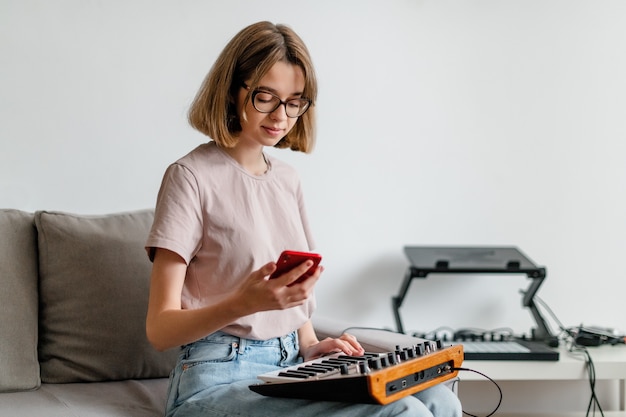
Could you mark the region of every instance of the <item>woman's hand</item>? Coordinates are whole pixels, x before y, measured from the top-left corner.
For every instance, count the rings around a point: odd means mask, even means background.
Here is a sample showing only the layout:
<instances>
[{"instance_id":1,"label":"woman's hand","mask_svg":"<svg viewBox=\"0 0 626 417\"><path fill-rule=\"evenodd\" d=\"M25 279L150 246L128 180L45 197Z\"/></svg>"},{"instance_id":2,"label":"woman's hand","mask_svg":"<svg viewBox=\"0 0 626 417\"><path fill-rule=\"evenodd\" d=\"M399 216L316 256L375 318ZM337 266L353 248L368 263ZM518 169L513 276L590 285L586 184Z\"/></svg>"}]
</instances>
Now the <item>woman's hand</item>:
<instances>
[{"instance_id":1,"label":"woman's hand","mask_svg":"<svg viewBox=\"0 0 626 417\"><path fill-rule=\"evenodd\" d=\"M304 360L307 361L315 359L325 355L342 352L352 356L364 354L364 350L360 344L354 336L344 332L339 338L330 338L330 337L306 347L300 347L300 353Z\"/></svg>"},{"instance_id":2,"label":"woman's hand","mask_svg":"<svg viewBox=\"0 0 626 417\"><path fill-rule=\"evenodd\" d=\"M278 277L272 279L268 278L276 269L276 262L271 262L251 273L249 277L243 281L236 291L235 298L238 299L247 314L270 310L286 309L302 305L311 296L313 289L323 270L323 266L318 266L313 274L301 282L295 282L311 268L313 262L308 260Z\"/></svg>"}]
</instances>

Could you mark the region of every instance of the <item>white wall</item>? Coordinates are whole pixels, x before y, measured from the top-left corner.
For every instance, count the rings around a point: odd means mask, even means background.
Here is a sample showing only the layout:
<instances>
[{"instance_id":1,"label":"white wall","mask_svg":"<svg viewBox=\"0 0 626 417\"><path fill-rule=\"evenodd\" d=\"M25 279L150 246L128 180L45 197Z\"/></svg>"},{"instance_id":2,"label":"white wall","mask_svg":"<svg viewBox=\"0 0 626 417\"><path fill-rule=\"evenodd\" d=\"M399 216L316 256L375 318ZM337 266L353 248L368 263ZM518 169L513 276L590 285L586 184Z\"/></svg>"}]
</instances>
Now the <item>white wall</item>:
<instances>
[{"instance_id":1,"label":"white wall","mask_svg":"<svg viewBox=\"0 0 626 417\"><path fill-rule=\"evenodd\" d=\"M318 0L314 2L282 1L48 0L1 0L0 5L0 206L26 210L51 209L90 214L152 207L165 166L205 139L186 125L186 109L213 60L233 34L247 24L263 19L291 24L307 42L316 63L320 82L318 146L311 156L272 151L300 168L317 241L327 269L318 287L319 313L364 325L394 327L389 298L398 291L407 263L401 250L405 244L478 245L517 245L549 273L539 293L567 327L582 323L626 328L622 298L626 280L622 262L626 246L626 139L626 3L621 1L436 0L350 1ZM513 327L516 332L527 332L533 323L517 291L528 286L526 277L433 277L413 284L402 312L407 330L430 330L438 326Z\"/></svg>"}]
</instances>

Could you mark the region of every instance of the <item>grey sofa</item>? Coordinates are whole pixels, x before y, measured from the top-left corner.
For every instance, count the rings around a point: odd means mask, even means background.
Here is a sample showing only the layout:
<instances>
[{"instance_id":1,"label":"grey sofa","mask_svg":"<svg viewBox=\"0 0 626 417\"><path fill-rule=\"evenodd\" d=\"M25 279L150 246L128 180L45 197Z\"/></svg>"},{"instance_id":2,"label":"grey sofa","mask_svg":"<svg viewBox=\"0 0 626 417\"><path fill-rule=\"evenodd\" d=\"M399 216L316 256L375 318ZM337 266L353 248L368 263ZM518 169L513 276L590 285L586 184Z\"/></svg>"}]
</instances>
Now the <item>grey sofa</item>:
<instances>
[{"instance_id":1,"label":"grey sofa","mask_svg":"<svg viewBox=\"0 0 626 417\"><path fill-rule=\"evenodd\" d=\"M147 340L144 327L149 287L150 264L144 250L144 244L153 219L153 210L147 210L98 216L84 216L65 213L40 211L34 213L0 208L0 396L0 417L153 417L163 415L169 372L173 366L177 354L175 350L161 353L154 350ZM382 331L352 329L367 350L387 351L397 344L408 346L417 340L408 336ZM339 335L348 325L334 320L317 319L314 324L320 338Z\"/></svg>"},{"instance_id":2,"label":"grey sofa","mask_svg":"<svg viewBox=\"0 0 626 417\"><path fill-rule=\"evenodd\" d=\"M5 209L0 211L0 280L2 287L0 294L0 417L35 417L162 416L169 373L175 360L176 351L160 353L153 349L146 339L144 324L151 267L143 247L154 214L149 210L100 216L80 216L63 213L42 211L34 213Z\"/></svg>"}]
</instances>

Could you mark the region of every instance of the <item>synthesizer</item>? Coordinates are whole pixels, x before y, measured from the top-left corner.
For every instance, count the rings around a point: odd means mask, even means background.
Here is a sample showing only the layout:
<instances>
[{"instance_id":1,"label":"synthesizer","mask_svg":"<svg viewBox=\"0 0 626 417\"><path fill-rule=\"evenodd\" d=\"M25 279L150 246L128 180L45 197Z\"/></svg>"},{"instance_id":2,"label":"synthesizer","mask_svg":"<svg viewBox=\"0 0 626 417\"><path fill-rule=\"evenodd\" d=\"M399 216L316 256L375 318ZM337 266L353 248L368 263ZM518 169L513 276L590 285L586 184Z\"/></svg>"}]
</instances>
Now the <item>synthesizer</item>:
<instances>
[{"instance_id":1,"label":"synthesizer","mask_svg":"<svg viewBox=\"0 0 626 417\"><path fill-rule=\"evenodd\" d=\"M395 351L375 353L366 353L361 356L351 356L340 354L335 354L257 376L263 383L251 385L249 388L253 391L266 396L343 402L387 404L445 381L456 377L464 357L462 345L444 347L441 341L430 342L426 341L406 348L396 347Z\"/></svg>"}]
</instances>

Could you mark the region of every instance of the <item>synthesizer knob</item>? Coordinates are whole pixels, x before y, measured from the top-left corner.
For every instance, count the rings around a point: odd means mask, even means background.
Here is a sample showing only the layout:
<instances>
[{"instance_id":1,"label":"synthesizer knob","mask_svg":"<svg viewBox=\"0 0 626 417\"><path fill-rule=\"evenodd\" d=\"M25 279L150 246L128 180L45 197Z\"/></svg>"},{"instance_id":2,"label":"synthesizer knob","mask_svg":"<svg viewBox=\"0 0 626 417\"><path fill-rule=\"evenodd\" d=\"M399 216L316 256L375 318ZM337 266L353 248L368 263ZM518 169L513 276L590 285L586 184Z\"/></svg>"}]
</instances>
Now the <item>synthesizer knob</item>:
<instances>
[{"instance_id":1,"label":"synthesizer knob","mask_svg":"<svg viewBox=\"0 0 626 417\"><path fill-rule=\"evenodd\" d=\"M405 348L405 349L407 353L407 357L410 359L415 357L415 350L412 348Z\"/></svg>"},{"instance_id":2,"label":"synthesizer knob","mask_svg":"<svg viewBox=\"0 0 626 417\"><path fill-rule=\"evenodd\" d=\"M359 371L361 374L365 374L369 373L370 370L366 361L359 361Z\"/></svg>"},{"instance_id":3,"label":"synthesizer knob","mask_svg":"<svg viewBox=\"0 0 626 417\"><path fill-rule=\"evenodd\" d=\"M384 368L388 367L389 365L388 357L386 356L381 356L380 359L381 367Z\"/></svg>"},{"instance_id":4,"label":"synthesizer knob","mask_svg":"<svg viewBox=\"0 0 626 417\"><path fill-rule=\"evenodd\" d=\"M388 363L391 365L395 365L397 362L397 357L395 353L396 352L389 352L387 356L388 358Z\"/></svg>"},{"instance_id":5,"label":"synthesizer knob","mask_svg":"<svg viewBox=\"0 0 626 417\"><path fill-rule=\"evenodd\" d=\"M375 358L371 358L368 360L368 364L370 368L370 369L377 370L381 369L382 368L380 358L376 357Z\"/></svg>"},{"instance_id":6,"label":"synthesizer knob","mask_svg":"<svg viewBox=\"0 0 626 417\"><path fill-rule=\"evenodd\" d=\"M437 339L439 340L436 340L436 345L437 349L442 349L443 347L443 341L441 339Z\"/></svg>"},{"instance_id":7,"label":"synthesizer knob","mask_svg":"<svg viewBox=\"0 0 626 417\"><path fill-rule=\"evenodd\" d=\"M421 343L416 345L416 351L418 356L423 356L425 353L425 348L424 343Z\"/></svg>"}]
</instances>

